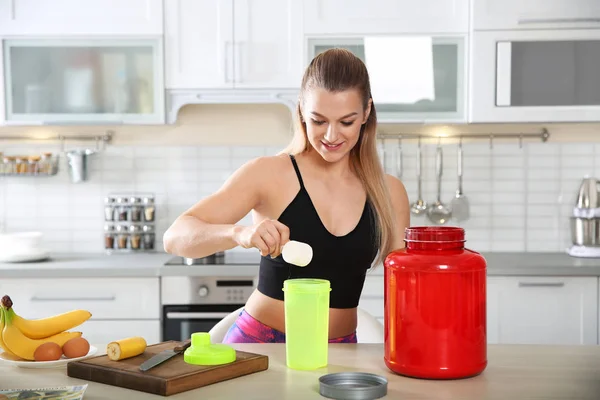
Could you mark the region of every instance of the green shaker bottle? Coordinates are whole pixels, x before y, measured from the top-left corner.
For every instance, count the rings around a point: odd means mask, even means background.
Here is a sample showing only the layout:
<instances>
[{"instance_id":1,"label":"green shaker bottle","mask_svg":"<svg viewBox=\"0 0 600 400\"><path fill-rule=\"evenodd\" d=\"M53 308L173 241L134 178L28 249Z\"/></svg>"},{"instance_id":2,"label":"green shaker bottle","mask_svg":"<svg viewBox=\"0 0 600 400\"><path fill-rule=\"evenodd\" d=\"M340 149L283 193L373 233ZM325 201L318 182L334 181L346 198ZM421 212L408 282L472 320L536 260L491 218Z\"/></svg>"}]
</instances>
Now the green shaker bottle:
<instances>
[{"instance_id":1,"label":"green shaker bottle","mask_svg":"<svg viewBox=\"0 0 600 400\"><path fill-rule=\"evenodd\" d=\"M328 358L329 305L331 288L329 280L297 278L284 281L285 332L286 336L286 356L287 366L292 369L311 370L327 366Z\"/></svg>"}]
</instances>

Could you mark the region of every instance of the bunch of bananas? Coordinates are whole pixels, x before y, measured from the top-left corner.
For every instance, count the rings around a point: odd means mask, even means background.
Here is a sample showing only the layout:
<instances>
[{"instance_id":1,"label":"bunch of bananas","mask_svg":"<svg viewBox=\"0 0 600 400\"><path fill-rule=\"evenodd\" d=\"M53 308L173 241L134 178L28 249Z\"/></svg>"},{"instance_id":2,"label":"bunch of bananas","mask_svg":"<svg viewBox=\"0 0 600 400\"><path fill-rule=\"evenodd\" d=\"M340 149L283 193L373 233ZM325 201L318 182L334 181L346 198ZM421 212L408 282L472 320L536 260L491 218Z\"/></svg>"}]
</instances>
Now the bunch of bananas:
<instances>
[{"instance_id":1,"label":"bunch of bananas","mask_svg":"<svg viewBox=\"0 0 600 400\"><path fill-rule=\"evenodd\" d=\"M0 348L9 354L25 360L35 360L34 355L35 351L39 346L50 342L55 343L61 347L71 339L81 337L82 332L72 331L68 330L80 325L91 317L91 312L84 310L74 310L46 318L30 320L17 315L12 307L13 304L9 296L3 296L1 300L0 315Z\"/></svg>"}]
</instances>

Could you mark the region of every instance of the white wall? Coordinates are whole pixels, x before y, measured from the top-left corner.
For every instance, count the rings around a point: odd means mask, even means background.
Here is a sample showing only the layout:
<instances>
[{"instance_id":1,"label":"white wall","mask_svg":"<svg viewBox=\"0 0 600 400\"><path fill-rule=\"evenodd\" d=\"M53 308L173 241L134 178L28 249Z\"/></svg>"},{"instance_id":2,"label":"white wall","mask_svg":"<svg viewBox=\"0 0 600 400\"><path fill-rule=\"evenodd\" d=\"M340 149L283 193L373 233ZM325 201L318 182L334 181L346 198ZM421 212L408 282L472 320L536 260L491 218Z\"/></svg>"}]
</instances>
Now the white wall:
<instances>
[{"instance_id":1,"label":"white wall","mask_svg":"<svg viewBox=\"0 0 600 400\"><path fill-rule=\"evenodd\" d=\"M117 139L105 152L91 157L89 181L81 184L70 184L64 158L58 177L0 177L0 220L6 231L41 230L50 249L54 251L101 252L103 242L103 197L114 191L149 191L156 194L159 237L178 214L219 187L234 169L255 156L274 154L286 144L290 136L290 116L282 106L204 106L186 110L177 125L170 127L114 127ZM600 177L600 144L593 141L597 127L593 125L548 127L553 135L550 142L528 141L520 149L516 140L496 142L491 150L487 141L471 141L464 144L464 191L471 204L471 219L463 224L467 229L468 247L481 251L563 251L570 243L568 219L581 178L586 174ZM456 142L444 143L443 201L449 202L456 191ZM416 142L405 140L403 146L405 172L402 177L412 202L416 199L415 156ZM424 145L424 192L427 202L435 201L434 158L435 146L435 142ZM59 150L56 143L39 142L33 143L3 142L0 149L6 154L24 154ZM451 133L457 129L486 133L492 128L498 131L537 131L535 126L470 126L443 128ZM109 127L65 127L42 133L98 133ZM39 128L1 128L1 134L42 134ZM388 171L393 173L395 141L389 140L388 145ZM384 131L415 131L415 127L387 126ZM429 224L423 217L412 217L412 225ZM439 132L439 126L428 130ZM83 145L67 143L68 147Z\"/></svg>"}]
</instances>

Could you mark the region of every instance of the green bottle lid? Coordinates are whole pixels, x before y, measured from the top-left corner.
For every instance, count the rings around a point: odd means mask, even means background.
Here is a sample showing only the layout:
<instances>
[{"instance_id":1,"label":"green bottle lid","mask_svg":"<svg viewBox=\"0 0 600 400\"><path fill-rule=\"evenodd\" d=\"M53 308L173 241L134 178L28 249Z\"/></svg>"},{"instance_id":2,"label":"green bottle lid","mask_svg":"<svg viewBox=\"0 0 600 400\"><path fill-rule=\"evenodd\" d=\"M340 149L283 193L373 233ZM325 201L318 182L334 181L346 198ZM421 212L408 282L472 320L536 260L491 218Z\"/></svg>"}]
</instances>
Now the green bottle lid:
<instances>
[{"instance_id":1,"label":"green bottle lid","mask_svg":"<svg viewBox=\"0 0 600 400\"><path fill-rule=\"evenodd\" d=\"M209 332L200 332L191 334L191 345L184 353L184 362L195 365L220 365L234 362L236 359L236 351L230 346L223 344L211 344Z\"/></svg>"}]
</instances>

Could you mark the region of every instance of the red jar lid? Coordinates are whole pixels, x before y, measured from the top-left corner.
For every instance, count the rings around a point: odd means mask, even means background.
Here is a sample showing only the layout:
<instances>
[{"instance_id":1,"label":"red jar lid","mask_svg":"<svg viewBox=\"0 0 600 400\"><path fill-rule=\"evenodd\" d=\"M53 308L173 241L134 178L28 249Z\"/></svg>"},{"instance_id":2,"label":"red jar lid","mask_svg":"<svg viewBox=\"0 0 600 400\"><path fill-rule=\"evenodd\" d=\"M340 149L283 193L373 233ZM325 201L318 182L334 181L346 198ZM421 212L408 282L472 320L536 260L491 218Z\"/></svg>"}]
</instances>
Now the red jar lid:
<instances>
[{"instance_id":1,"label":"red jar lid","mask_svg":"<svg viewBox=\"0 0 600 400\"><path fill-rule=\"evenodd\" d=\"M412 242L435 243L448 242L465 242L465 232L463 228L457 227L418 226L415 227L409 227L405 229L405 242Z\"/></svg>"}]
</instances>

